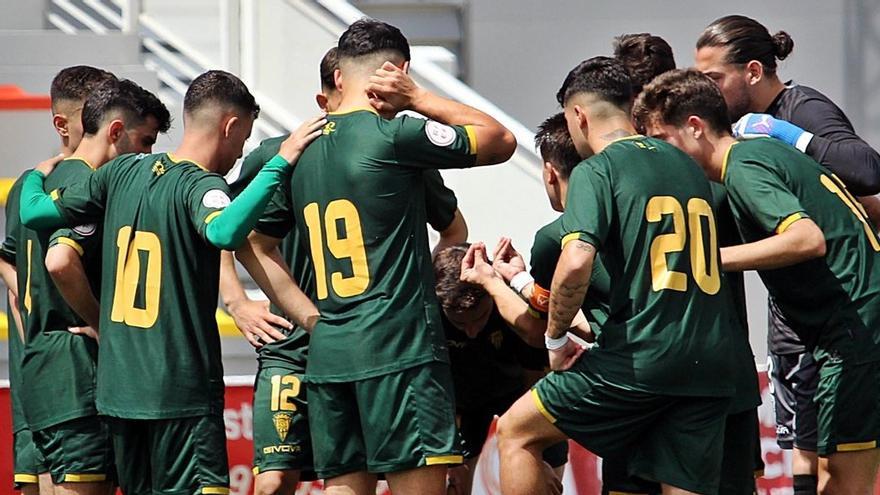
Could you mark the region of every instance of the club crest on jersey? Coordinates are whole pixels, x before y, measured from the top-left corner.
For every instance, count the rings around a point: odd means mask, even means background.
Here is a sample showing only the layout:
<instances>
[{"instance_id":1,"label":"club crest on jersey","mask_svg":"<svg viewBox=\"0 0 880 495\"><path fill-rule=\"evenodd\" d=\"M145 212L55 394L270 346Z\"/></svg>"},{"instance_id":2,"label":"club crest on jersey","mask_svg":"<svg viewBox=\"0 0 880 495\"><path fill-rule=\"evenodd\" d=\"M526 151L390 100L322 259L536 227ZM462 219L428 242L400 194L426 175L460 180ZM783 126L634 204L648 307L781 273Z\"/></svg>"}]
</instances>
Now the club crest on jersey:
<instances>
[{"instance_id":1,"label":"club crest on jersey","mask_svg":"<svg viewBox=\"0 0 880 495\"><path fill-rule=\"evenodd\" d=\"M85 224L74 227L72 230L76 233L84 237L90 236L95 233L97 228L95 222L90 224Z\"/></svg>"},{"instance_id":2,"label":"club crest on jersey","mask_svg":"<svg viewBox=\"0 0 880 495\"><path fill-rule=\"evenodd\" d=\"M323 127L322 132L323 135L328 135L336 131L336 122L332 121L330 121Z\"/></svg>"},{"instance_id":3,"label":"club crest on jersey","mask_svg":"<svg viewBox=\"0 0 880 495\"><path fill-rule=\"evenodd\" d=\"M503 342L503 335L501 331L494 331L490 336L490 341L495 349L500 349Z\"/></svg>"},{"instance_id":4,"label":"club crest on jersey","mask_svg":"<svg viewBox=\"0 0 880 495\"><path fill-rule=\"evenodd\" d=\"M428 121L425 126L425 132L430 142L431 142L437 146L444 147L453 144L456 138L456 132L452 127L435 121Z\"/></svg>"},{"instance_id":5,"label":"club crest on jersey","mask_svg":"<svg viewBox=\"0 0 880 495\"><path fill-rule=\"evenodd\" d=\"M284 442L288 434L290 427L292 416L287 413L282 413L280 412L273 415L273 423L279 438L281 442Z\"/></svg>"},{"instance_id":6,"label":"club crest on jersey","mask_svg":"<svg viewBox=\"0 0 880 495\"><path fill-rule=\"evenodd\" d=\"M219 189L214 189L205 193L202 202L206 208L223 208L229 205L231 201L228 195L223 191Z\"/></svg>"},{"instance_id":7,"label":"club crest on jersey","mask_svg":"<svg viewBox=\"0 0 880 495\"><path fill-rule=\"evenodd\" d=\"M156 176L160 176L164 174L166 170L165 169L164 164L159 160L157 160L153 165L151 170Z\"/></svg>"}]
</instances>

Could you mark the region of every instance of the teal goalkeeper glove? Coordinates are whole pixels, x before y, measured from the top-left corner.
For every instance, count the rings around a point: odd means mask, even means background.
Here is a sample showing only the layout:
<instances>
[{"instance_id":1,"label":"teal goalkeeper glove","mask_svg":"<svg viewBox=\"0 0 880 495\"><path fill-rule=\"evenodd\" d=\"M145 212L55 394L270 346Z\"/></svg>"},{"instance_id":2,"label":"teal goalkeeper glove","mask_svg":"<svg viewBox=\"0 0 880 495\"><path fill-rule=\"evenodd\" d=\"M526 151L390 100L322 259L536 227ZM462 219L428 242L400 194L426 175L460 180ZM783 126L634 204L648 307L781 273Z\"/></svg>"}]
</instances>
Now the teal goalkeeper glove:
<instances>
[{"instance_id":1,"label":"teal goalkeeper glove","mask_svg":"<svg viewBox=\"0 0 880 495\"><path fill-rule=\"evenodd\" d=\"M789 122L775 118L767 114L748 113L738 120L733 127L733 136L738 139L749 139L768 136L782 141L804 152L813 136L814 135Z\"/></svg>"}]
</instances>

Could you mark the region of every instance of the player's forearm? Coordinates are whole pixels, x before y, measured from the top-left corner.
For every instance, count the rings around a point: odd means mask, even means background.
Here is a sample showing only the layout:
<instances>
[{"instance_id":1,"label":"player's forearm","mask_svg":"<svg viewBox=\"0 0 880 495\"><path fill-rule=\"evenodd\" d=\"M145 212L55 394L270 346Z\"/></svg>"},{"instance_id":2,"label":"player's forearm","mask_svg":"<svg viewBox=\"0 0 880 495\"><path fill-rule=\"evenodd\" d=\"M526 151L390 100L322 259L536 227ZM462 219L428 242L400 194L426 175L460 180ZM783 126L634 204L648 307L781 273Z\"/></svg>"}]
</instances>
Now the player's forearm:
<instances>
[{"instance_id":1,"label":"player's forearm","mask_svg":"<svg viewBox=\"0 0 880 495\"><path fill-rule=\"evenodd\" d=\"M249 185L207 226L206 237L211 244L218 248L226 250L234 250L241 245L256 223L281 181L286 178L292 169L286 160L279 155L275 155L260 171Z\"/></svg>"},{"instance_id":2,"label":"player's forearm","mask_svg":"<svg viewBox=\"0 0 880 495\"><path fill-rule=\"evenodd\" d=\"M494 301L499 313L505 321L518 335L522 340L531 346L538 348L544 348L543 335L546 329L546 322L530 314L528 304L518 295L500 278L493 278L487 282L485 288Z\"/></svg>"},{"instance_id":3,"label":"player's forearm","mask_svg":"<svg viewBox=\"0 0 880 495\"><path fill-rule=\"evenodd\" d=\"M805 218L794 222L788 229L781 233L762 240L740 245L721 248L721 258L723 271L766 270L775 269L790 266L813 259L823 257L826 251L825 238L820 228L809 219Z\"/></svg>"},{"instance_id":4,"label":"player's forearm","mask_svg":"<svg viewBox=\"0 0 880 495\"><path fill-rule=\"evenodd\" d=\"M842 139L832 139L821 136L813 136L805 152L809 155L833 171L847 186L855 195L870 195L880 193L880 154L857 136L853 135Z\"/></svg>"},{"instance_id":5,"label":"player's forearm","mask_svg":"<svg viewBox=\"0 0 880 495\"><path fill-rule=\"evenodd\" d=\"M17 276L15 266L4 259L0 258L0 276L11 293L16 297L18 297Z\"/></svg>"},{"instance_id":6,"label":"player's forearm","mask_svg":"<svg viewBox=\"0 0 880 495\"><path fill-rule=\"evenodd\" d=\"M450 125L471 125L477 141L476 160L476 165L486 165L500 163L509 159L515 151L517 143L513 134L495 119L487 114L470 106L440 96L425 90L421 90L417 97L413 99L411 109L431 119Z\"/></svg>"},{"instance_id":7,"label":"player's forearm","mask_svg":"<svg viewBox=\"0 0 880 495\"><path fill-rule=\"evenodd\" d=\"M568 331L574 318L580 309L587 291L595 257L595 248L588 243L578 240L567 242L562 251L554 275L551 288L547 330L546 334L551 338L560 338Z\"/></svg>"},{"instance_id":8,"label":"player's forearm","mask_svg":"<svg viewBox=\"0 0 880 495\"><path fill-rule=\"evenodd\" d=\"M16 326L21 342L25 342L24 328L20 312L18 306L18 300L17 295L13 294L12 291L8 291L9 303L8 311Z\"/></svg>"},{"instance_id":9,"label":"player's forearm","mask_svg":"<svg viewBox=\"0 0 880 495\"><path fill-rule=\"evenodd\" d=\"M463 243L467 241L468 233L468 228L463 216L456 208L452 222L443 230L439 232L440 238L432 253L435 254L448 247Z\"/></svg>"},{"instance_id":10,"label":"player's forearm","mask_svg":"<svg viewBox=\"0 0 880 495\"><path fill-rule=\"evenodd\" d=\"M319 316L318 310L311 301L301 290L291 276L289 268L276 248L268 252L250 240L236 251L236 257L243 265L270 300L298 325L310 332Z\"/></svg>"},{"instance_id":11,"label":"player's forearm","mask_svg":"<svg viewBox=\"0 0 880 495\"><path fill-rule=\"evenodd\" d=\"M64 245L56 245L49 249L46 258L46 267L57 288L69 306L85 321L87 325L95 329L99 329L100 309L98 301L93 293L79 255L71 247Z\"/></svg>"},{"instance_id":12,"label":"player's forearm","mask_svg":"<svg viewBox=\"0 0 880 495\"><path fill-rule=\"evenodd\" d=\"M220 274L219 289L222 300L225 306L229 306L237 301L243 300L247 298L244 288L236 272L235 265L234 256L231 251L221 251L220 266Z\"/></svg>"},{"instance_id":13,"label":"player's forearm","mask_svg":"<svg viewBox=\"0 0 880 495\"><path fill-rule=\"evenodd\" d=\"M52 198L43 190L45 175L35 170L27 174L22 183L20 206L20 219L26 227L36 230L40 230L63 227L66 223Z\"/></svg>"}]
</instances>

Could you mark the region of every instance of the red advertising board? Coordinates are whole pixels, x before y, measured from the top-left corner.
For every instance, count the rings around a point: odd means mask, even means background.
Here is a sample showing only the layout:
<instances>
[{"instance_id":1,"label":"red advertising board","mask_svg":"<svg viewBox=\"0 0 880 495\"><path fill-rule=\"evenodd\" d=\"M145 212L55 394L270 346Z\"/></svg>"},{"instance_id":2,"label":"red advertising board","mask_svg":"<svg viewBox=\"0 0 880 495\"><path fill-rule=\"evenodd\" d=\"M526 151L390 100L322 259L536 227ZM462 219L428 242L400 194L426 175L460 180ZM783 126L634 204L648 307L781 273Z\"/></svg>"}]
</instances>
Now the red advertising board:
<instances>
[{"instance_id":1,"label":"red advertising board","mask_svg":"<svg viewBox=\"0 0 880 495\"><path fill-rule=\"evenodd\" d=\"M251 470L252 450L252 380L248 378L228 380L226 392L226 408L224 414L227 434L232 495L247 495L253 492L253 475ZM775 441L775 425L765 373L760 373L763 403L759 411L763 457L766 465L764 476L758 480L758 495L791 495L790 453L779 449ZM564 477L565 493L583 495L599 495L601 485L601 461L577 445L572 443L570 451L570 461ZM8 387L0 387L0 410L7 412L0 416L0 494L12 493L12 441L9 396ZM492 495L500 493L497 476L498 468L497 450L493 433L489 438L476 473L473 494L478 495ZM297 495L317 495L322 493L321 482L303 483L297 491ZM383 495L389 493L383 482L377 492Z\"/></svg>"}]
</instances>

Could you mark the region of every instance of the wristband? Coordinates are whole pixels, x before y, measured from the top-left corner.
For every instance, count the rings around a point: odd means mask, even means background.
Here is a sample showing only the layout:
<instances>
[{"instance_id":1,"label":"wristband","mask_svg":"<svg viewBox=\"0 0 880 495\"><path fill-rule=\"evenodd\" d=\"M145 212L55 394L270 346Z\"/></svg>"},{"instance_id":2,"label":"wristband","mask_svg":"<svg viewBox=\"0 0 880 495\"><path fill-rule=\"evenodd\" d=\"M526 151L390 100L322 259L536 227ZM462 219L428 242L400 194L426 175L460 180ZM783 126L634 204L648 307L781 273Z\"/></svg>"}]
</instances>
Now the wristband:
<instances>
[{"instance_id":1,"label":"wristband","mask_svg":"<svg viewBox=\"0 0 880 495\"><path fill-rule=\"evenodd\" d=\"M542 287L538 283L534 283L532 292L529 301L530 307L541 313L549 313L549 307L550 291Z\"/></svg>"},{"instance_id":2,"label":"wristband","mask_svg":"<svg viewBox=\"0 0 880 495\"><path fill-rule=\"evenodd\" d=\"M560 349L568 343L569 339L568 333L564 333L562 337L557 338L553 338L546 334L545 335L545 346L548 350L553 351Z\"/></svg>"},{"instance_id":3,"label":"wristband","mask_svg":"<svg viewBox=\"0 0 880 495\"><path fill-rule=\"evenodd\" d=\"M522 292L525 287L534 281L533 277L526 271L523 271L516 274L511 280L509 284L512 289L518 294Z\"/></svg>"}]
</instances>

